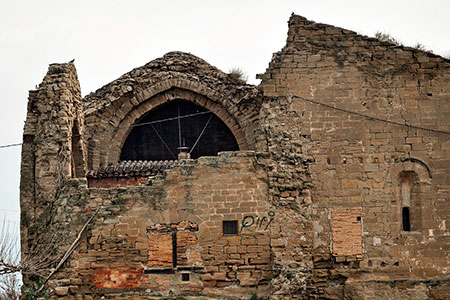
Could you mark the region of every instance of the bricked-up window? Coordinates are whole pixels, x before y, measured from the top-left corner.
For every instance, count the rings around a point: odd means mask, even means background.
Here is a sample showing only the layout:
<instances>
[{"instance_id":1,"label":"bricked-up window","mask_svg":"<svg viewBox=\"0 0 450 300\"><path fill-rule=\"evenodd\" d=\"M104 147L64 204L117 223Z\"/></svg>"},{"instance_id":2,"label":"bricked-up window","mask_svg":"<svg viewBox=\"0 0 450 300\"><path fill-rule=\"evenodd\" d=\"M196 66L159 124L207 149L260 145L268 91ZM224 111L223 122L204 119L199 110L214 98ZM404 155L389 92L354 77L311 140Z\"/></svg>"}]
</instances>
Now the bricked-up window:
<instances>
[{"instance_id":1,"label":"bricked-up window","mask_svg":"<svg viewBox=\"0 0 450 300\"><path fill-rule=\"evenodd\" d=\"M171 231L165 230L157 231L155 230L148 233L150 243L149 256L149 267L166 268L172 268L176 263L173 258L173 235Z\"/></svg>"},{"instance_id":2,"label":"bricked-up window","mask_svg":"<svg viewBox=\"0 0 450 300\"><path fill-rule=\"evenodd\" d=\"M121 151L120 160L176 160L179 146L184 146L189 148L188 152L195 146L190 156L194 159L203 156L214 156L221 151L238 151L239 147L236 139L231 131L219 117L206 109L188 101L174 100L159 106L152 110L137 123L128 136ZM170 119L170 121L160 122L155 121ZM177 116L183 117L178 121Z\"/></svg>"},{"instance_id":3,"label":"bricked-up window","mask_svg":"<svg viewBox=\"0 0 450 300\"><path fill-rule=\"evenodd\" d=\"M190 270L198 267L202 264L199 250L197 248L197 239L195 233L198 229L196 224L186 221L181 221L183 222L168 224L159 224L151 226L147 229L150 246L149 251L149 260L147 273L154 271L160 272L162 270L170 271L174 269L179 269Z\"/></svg>"},{"instance_id":4,"label":"bricked-up window","mask_svg":"<svg viewBox=\"0 0 450 300\"><path fill-rule=\"evenodd\" d=\"M223 221L223 235L237 235L238 233L238 222L237 220L233 220L231 221Z\"/></svg>"},{"instance_id":5,"label":"bricked-up window","mask_svg":"<svg viewBox=\"0 0 450 300\"><path fill-rule=\"evenodd\" d=\"M333 211L331 217L333 256L351 256L361 258L362 256L362 234L361 213L361 209L349 209L343 210Z\"/></svg>"}]
</instances>

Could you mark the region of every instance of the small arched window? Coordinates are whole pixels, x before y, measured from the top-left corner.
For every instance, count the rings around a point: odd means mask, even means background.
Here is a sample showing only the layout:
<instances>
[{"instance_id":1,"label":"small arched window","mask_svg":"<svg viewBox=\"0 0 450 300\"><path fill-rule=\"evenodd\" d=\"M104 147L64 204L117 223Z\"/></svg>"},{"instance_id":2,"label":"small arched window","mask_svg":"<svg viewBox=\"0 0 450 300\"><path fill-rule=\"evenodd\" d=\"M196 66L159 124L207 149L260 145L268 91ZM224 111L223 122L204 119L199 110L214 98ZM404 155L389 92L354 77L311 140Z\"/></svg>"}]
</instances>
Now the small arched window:
<instances>
[{"instance_id":1,"label":"small arched window","mask_svg":"<svg viewBox=\"0 0 450 300\"><path fill-rule=\"evenodd\" d=\"M185 151L190 153L190 158L197 158L201 156L213 156L222 151L234 151L239 150L239 146L233 134L223 121L210 111L200 106L188 101L178 100L173 100L162 105L152 110L136 123L126 139L121 151L120 160L172 160L176 159L181 147Z\"/></svg>"},{"instance_id":2,"label":"small arched window","mask_svg":"<svg viewBox=\"0 0 450 300\"><path fill-rule=\"evenodd\" d=\"M422 210L428 209L433 201L431 187L432 174L430 169L425 163L418 159L414 158L406 158L394 164L391 168L387 180L392 183L395 188L395 197L399 202L394 203L399 203L395 210L395 215L394 219L398 229L405 232L414 231L418 232L429 226L429 221L422 219ZM431 214L427 213L428 217Z\"/></svg>"}]
</instances>

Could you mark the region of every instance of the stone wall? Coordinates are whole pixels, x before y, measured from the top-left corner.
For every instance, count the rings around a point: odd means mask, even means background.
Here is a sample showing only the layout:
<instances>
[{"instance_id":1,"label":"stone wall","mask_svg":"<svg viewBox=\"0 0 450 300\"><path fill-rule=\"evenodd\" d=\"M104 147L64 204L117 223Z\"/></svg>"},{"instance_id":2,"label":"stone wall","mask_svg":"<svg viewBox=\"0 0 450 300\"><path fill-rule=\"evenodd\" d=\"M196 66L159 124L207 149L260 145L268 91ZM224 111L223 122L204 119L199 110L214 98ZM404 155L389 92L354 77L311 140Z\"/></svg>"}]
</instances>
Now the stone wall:
<instances>
[{"instance_id":1,"label":"stone wall","mask_svg":"<svg viewBox=\"0 0 450 300\"><path fill-rule=\"evenodd\" d=\"M28 109L23 138L20 193L21 209L21 228L22 250L23 255L40 256L43 248L56 256L63 250L58 248L60 242L65 245L67 234L61 235L56 228L67 227L55 220L58 207L58 199L63 193L66 179L86 174L85 153L83 138L83 120L81 102L81 93L76 71L73 64L52 64L38 89L29 93ZM37 268L49 267L47 264L41 264ZM54 222L58 225L47 226ZM47 232L46 236L41 232Z\"/></svg>"},{"instance_id":2,"label":"stone wall","mask_svg":"<svg viewBox=\"0 0 450 300\"><path fill-rule=\"evenodd\" d=\"M345 280L362 281L380 278L390 280L402 279L447 278L449 270L447 230L449 189L449 135L438 131L448 131L449 125L450 66L449 61L433 54L364 37L348 30L310 21L294 14L290 19L287 43L280 53L276 53L266 72L260 76L265 97L274 97L286 103L281 113L285 116L297 116L274 121L279 128L285 124L283 134L288 137L295 129L300 136L305 136L301 143L303 151L310 162L308 170L312 185L312 213L310 217L313 225L314 241L310 252L313 262L314 292L338 298L344 293ZM411 193L411 222L421 223L418 230L402 231L402 205L401 175L409 173L415 176ZM352 238L354 231L346 231L348 238L343 237L341 230L357 220L351 211L362 211L357 231L362 230L362 240ZM278 116L281 105L268 107ZM362 243L362 252L350 250ZM421 130L416 127L425 127L431 130ZM389 122L378 121L375 117Z\"/></svg>"},{"instance_id":3,"label":"stone wall","mask_svg":"<svg viewBox=\"0 0 450 300\"><path fill-rule=\"evenodd\" d=\"M237 141L240 150L253 150L256 138L254 133L258 126L257 120L259 111L261 93L257 88L220 71L203 60L191 54L180 52L171 52L127 73L116 80L85 97L83 102L87 129L86 136L90 137L88 145L88 165L91 170L97 169L101 164L116 163L119 159L122 146L131 130L131 126L137 122L153 108L173 100L187 100L199 105L211 111L217 116L229 127Z\"/></svg>"},{"instance_id":4,"label":"stone wall","mask_svg":"<svg viewBox=\"0 0 450 300\"><path fill-rule=\"evenodd\" d=\"M50 245L56 260L43 267L47 275L75 239L80 236L73 253L48 282L48 290L54 299L146 298L204 294L208 297L246 299L253 293L272 299L343 299L366 298L409 299L444 299L448 291L449 274L448 203L450 196L450 125L449 108L450 84L449 61L429 53L368 38L347 30L314 22L294 15L290 18L287 45L273 57L259 87L251 86L213 67L193 55L173 52L133 70L81 100L76 72L72 64L53 65L37 91L31 91L23 143L21 189L23 252L32 254L29 245ZM123 144L132 127L152 109L173 100L191 101L215 113L230 129L241 151L220 153L215 157L159 162L118 162ZM35 278L25 276L25 285L30 286ZM82 229L97 209L92 222Z\"/></svg>"},{"instance_id":5,"label":"stone wall","mask_svg":"<svg viewBox=\"0 0 450 300\"><path fill-rule=\"evenodd\" d=\"M140 296L203 293L220 297L250 295L254 290L267 295L271 274L270 235L271 223L278 217L276 211L272 211L267 198L267 180L262 168L255 164L256 154L243 152L231 153L227 152L215 157L204 157L166 171L166 175L158 175L144 185L126 188L88 188L84 185L72 187L77 193L68 192L61 200L84 213L67 210L64 214L85 220L97 207L101 206L95 221L84 234L81 242L64 269L48 283L59 290L62 296L69 297L82 295L93 297ZM234 235L225 235L222 231L223 220L238 221L238 232ZM183 282L183 274L189 278Z\"/></svg>"}]
</instances>

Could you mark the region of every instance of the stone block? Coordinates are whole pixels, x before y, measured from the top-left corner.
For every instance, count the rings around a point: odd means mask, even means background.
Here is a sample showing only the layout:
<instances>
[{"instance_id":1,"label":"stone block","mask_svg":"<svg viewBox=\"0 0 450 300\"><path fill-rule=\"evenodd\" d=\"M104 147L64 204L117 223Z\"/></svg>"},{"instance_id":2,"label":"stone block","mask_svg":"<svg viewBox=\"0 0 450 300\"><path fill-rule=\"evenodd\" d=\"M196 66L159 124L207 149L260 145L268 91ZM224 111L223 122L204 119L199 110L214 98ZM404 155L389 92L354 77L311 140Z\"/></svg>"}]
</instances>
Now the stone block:
<instances>
[{"instance_id":1,"label":"stone block","mask_svg":"<svg viewBox=\"0 0 450 300\"><path fill-rule=\"evenodd\" d=\"M58 296L64 296L68 295L69 291L69 287L56 287L55 290L55 294Z\"/></svg>"}]
</instances>

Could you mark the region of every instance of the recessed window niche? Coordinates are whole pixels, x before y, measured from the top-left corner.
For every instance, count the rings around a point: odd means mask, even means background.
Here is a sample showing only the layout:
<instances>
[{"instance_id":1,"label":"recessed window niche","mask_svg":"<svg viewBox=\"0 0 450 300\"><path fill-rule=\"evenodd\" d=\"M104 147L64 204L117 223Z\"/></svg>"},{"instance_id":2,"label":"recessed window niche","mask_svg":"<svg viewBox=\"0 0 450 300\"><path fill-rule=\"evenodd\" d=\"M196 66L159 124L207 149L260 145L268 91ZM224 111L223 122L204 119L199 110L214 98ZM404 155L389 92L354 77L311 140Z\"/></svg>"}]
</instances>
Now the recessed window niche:
<instances>
[{"instance_id":1,"label":"recessed window niche","mask_svg":"<svg viewBox=\"0 0 450 300\"><path fill-rule=\"evenodd\" d=\"M178 100L173 100L157 107L148 113L136 123L126 139L121 151L120 160L176 160L181 146L185 151L190 153L190 157L195 159L201 156L214 156L221 151L238 151L239 147L235 137L231 131L220 118L210 111L203 107L188 101Z\"/></svg>"}]
</instances>

